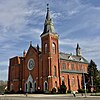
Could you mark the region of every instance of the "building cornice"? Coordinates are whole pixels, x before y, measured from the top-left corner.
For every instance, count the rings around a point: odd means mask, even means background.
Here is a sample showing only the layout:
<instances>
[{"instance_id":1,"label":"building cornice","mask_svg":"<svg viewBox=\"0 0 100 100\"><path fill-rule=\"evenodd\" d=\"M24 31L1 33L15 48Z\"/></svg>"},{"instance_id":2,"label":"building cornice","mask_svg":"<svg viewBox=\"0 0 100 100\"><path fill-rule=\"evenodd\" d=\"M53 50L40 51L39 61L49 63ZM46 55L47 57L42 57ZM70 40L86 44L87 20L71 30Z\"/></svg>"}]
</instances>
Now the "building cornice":
<instances>
[{"instance_id":1,"label":"building cornice","mask_svg":"<svg viewBox=\"0 0 100 100\"><path fill-rule=\"evenodd\" d=\"M62 70L59 72L64 73L71 73L80 74L84 74L82 73L88 74L88 73L84 71L72 70Z\"/></svg>"}]
</instances>

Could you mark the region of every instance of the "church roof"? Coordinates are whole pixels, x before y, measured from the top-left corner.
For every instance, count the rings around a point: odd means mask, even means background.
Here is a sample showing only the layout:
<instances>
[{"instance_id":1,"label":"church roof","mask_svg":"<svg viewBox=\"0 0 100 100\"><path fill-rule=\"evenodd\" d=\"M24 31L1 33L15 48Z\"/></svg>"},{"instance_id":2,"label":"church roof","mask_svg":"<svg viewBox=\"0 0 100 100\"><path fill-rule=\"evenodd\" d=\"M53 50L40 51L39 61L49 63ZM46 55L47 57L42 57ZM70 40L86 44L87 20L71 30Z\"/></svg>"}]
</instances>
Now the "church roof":
<instances>
[{"instance_id":1,"label":"church roof","mask_svg":"<svg viewBox=\"0 0 100 100\"><path fill-rule=\"evenodd\" d=\"M70 54L61 52L59 54L60 60L72 61L77 62L84 63L88 64L89 63L84 57ZM41 48L39 48L39 54L41 54ZM37 47L32 47L36 50L37 50Z\"/></svg>"},{"instance_id":2,"label":"church roof","mask_svg":"<svg viewBox=\"0 0 100 100\"><path fill-rule=\"evenodd\" d=\"M84 63L88 64L88 62L84 57L80 56L78 56L70 54L60 52L59 54L60 58L60 60L75 61L76 62Z\"/></svg>"}]
</instances>

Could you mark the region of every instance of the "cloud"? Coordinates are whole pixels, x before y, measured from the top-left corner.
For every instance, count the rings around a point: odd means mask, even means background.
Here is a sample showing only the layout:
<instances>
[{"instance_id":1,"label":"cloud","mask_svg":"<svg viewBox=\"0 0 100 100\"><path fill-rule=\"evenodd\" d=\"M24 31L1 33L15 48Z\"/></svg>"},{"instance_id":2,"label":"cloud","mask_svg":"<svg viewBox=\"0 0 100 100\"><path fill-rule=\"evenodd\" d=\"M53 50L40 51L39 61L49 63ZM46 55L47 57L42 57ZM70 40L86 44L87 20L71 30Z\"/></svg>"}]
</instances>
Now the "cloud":
<instances>
[{"instance_id":1,"label":"cloud","mask_svg":"<svg viewBox=\"0 0 100 100\"><path fill-rule=\"evenodd\" d=\"M8 63L8 61L4 61L0 62L0 64L1 68L2 66L6 66L4 65Z\"/></svg>"},{"instance_id":2,"label":"cloud","mask_svg":"<svg viewBox=\"0 0 100 100\"><path fill-rule=\"evenodd\" d=\"M8 80L8 70L6 69L4 70L0 70L0 80ZM4 73L5 73L5 74L4 75Z\"/></svg>"},{"instance_id":3,"label":"cloud","mask_svg":"<svg viewBox=\"0 0 100 100\"><path fill-rule=\"evenodd\" d=\"M72 25L72 27L68 29L67 28L66 34L75 33L76 35L76 32L82 30L83 29L84 30L91 31L92 33L89 34L91 34L94 32L97 32L99 30L100 24L99 15L100 17L100 7L96 7L92 5L92 6L88 4L84 4L84 5L80 3L78 3L79 5L78 9L79 8L78 10L80 11L75 15L74 16L70 16L70 19L67 23L69 24L67 25ZM70 22L74 21L73 24L69 23L68 23L70 20ZM82 9L80 9L81 6ZM77 13L77 10L76 11Z\"/></svg>"},{"instance_id":4,"label":"cloud","mask_svg":"<svg viewBox=\"0 0 100 100\"><path fill-rule=\"evenodd\" d=\"M31 35L30 38L32 37L37 38L39 35L40 29L36 27L40 24L39 23L37 24L38 21L38 18L35 17L43 16L44 14L44 12L40 9L42 8L38 9L37 9L36 5L38 4L36 3L34 3L36 1L34 0L34 2L32 0L28 1L29 0L5 0L0 3L0 45L2 45L2 49L7 49L12 47L17 44L15 43L22 42L22 37L26 35ZM31 24L30 28L29 25L31 23L36 23L37 25L34 28ZM29 4L31 2L33 2L32 4L30 7ZM35 18L37 19L32 21L32 16L34 20ZM1 44L3 43L4 45ZM37 37L34 37L35 36Z\"/></svg>"},{"instance_id":5,"label":"cloud","mask_svg":"<svg viewBox=\"0 0 100 100\"><path fill-rule=\"evenodd\" d=\"M28 41L32 41L32 40L39 41L40 40L40 34L42 34L42 29L34 28L32 29L31 27L30 30L27 31L21 34L20 34L19 38L21 38L23 42L24 41L24 42L26 41L28 42ZM28 38L29 37L29 38ZM24 41L25 40L25 41Z\"/></svg>"},{"instance_id":6,"label":"cloud","mask_svg":"<svg viewBox=\"0 0 100 100\"><path fill-rule=\"evenodd\" d=\"M25 18L27 9L25 9L26 5L27 2L23 2L23 0L21 0L19 3L19 0L8 0L10 1L6 0L0 4L0 25L5 26L3 27L8 28L9 31L9 28L13 27L14 29L17 28L17 29L20 28L20 25L24 25L25 19L23 18L24 16Z\"/></svg>"}]
</instances>

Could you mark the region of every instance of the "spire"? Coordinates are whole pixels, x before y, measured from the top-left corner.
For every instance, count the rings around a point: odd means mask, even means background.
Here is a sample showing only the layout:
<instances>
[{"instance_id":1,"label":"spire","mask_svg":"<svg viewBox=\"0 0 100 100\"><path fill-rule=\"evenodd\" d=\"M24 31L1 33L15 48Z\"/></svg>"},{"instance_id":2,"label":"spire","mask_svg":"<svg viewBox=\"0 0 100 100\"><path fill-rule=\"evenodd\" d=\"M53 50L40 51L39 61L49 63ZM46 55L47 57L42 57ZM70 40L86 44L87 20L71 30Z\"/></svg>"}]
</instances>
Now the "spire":
<instances>
[{"instance_id":1,"label":"spire","mask_svg":"<svg viewBox=\"0 0 100 100\"><path fill-rule=\"evenodd\" d=\"M51 15L49 9L49 4L47 4L47 11L46 20L50 20L51 19Z\"/></svg>"},{"instance_id":2,"label":"spire","mask_svg":"<svg viewBox=\"0 0 100 100\"><path fill-rule=\"evenodd\" d=\"M78 43L77 42L76 52L76 56L81 56L81 49Z\"/></svg>"},{"instance_id":3,"label":"spire","mask_svg":"<svg viewBox=\"0 0 100 100\"><path fill-rule=\"evenodd\" d=\"M37 43L37 49L39 53L39 45Z\"/></svg>"},{"instance_id":4,"label":"spire","mask_svg":"<svg viewBox=\"0 0 100 100\"><path fill-rule=\"evenodd\" d=\"M30 46L32 46L32 41L30 41Z\"/></svg>"},{"instance_id":5,"label":"spire","mask_svg":"<svg viewBox=\"0 0 100 100\"><path fill-rule=\"evenodd\" d=\"M25 57L27 53L24 49L23 53L23 57Z\"/></svg>"},{"instance_id":6,"label":"spire","mask_svg":"<svg viewBox=\"0 0 100 100\"><path fill-rule=\"evenodd\" d=\"M47 4L47 12L45 21L44 26L44 30L42 34L41 35L51 32L49 33L55 33L54 28L53 22L51 16L50 9L49 8L49 4Z\"/></svg>"},{"instance_id":7,"label":"spire","mask_svg":"<svg viewBox=\"0 0 100 100\"><path fill-rule=\"evenodd\" d=\"M78 42L77 45L76 49L80 49Z\"/></svg>"}]
</instances>

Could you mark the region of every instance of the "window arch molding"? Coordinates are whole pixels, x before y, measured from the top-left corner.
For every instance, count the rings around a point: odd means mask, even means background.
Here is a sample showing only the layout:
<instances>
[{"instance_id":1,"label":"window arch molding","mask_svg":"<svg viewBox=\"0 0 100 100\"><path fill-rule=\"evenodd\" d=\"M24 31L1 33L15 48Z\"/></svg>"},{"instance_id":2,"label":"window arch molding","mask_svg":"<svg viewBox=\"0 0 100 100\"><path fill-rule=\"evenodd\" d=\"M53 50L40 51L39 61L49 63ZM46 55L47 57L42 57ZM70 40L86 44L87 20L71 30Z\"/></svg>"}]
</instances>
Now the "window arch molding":
<instances>
[{"instance_id":1,"label":"window arch molding","mask_svg":"<svg viewBox=\"0 0 100 100\"><path fill-rule=\"evenodd\" d=\"M55 54L56 54L56 45L53 41L52 46L52 53Z\"/></svg>"},{"instance_id":2,"label":"window arch molding","mask_svg":"<svg viewBox=\"0 0 100 100\"><path fill-rule=\"evenodd\" d=\"M44 48L44 50L45 48L44 53L47 53L48 49L48 47L47 43L45 43Z\"/></svg>"}]
</instances>

